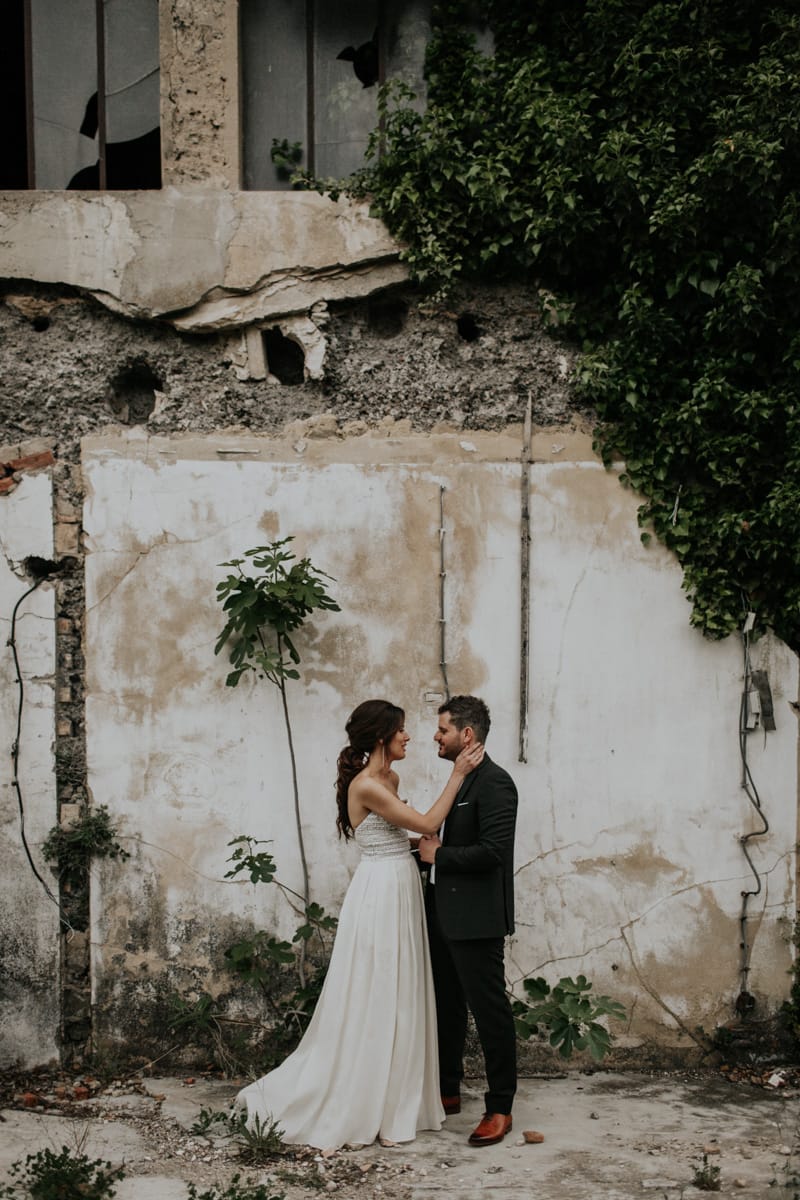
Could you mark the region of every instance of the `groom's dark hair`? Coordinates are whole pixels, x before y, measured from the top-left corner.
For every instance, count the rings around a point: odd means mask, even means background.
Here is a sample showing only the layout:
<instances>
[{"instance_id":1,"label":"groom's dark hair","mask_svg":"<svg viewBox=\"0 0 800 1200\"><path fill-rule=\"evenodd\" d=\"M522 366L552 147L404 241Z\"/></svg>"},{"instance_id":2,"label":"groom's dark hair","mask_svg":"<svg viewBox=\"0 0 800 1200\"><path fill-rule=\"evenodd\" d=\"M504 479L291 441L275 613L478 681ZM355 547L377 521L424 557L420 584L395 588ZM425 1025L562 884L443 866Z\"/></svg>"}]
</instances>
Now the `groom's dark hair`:
<instances>
[{"instance_id":1,"label":"groom's dark hair","mask_svg":"<svg viewBox=\"0 0 800 1200\"><path fill-rule=\"evenodd\" d=\"M460 731L469 726L473 729L477 741L485 743L490 727L490 712L484 701L477 697L469 695L459 695L450 698L437 709L439 714L448 713L455 727Z\"/></svg>"}]
</instances>

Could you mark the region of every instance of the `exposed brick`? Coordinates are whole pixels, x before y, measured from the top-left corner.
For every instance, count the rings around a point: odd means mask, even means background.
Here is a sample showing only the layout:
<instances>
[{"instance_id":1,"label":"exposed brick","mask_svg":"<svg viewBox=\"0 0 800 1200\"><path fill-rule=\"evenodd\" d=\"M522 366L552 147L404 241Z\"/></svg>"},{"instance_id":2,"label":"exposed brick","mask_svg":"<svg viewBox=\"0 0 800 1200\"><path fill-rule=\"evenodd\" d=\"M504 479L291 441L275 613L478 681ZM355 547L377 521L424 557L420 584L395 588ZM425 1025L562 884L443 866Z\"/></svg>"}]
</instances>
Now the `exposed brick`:
<instances>
[{"instance_id":1,"label":"exposed brick","mask_svg":"<svg viewBox=\"0 0 800 1200\"><path fill-rule=\"evenodd\" d=\"M59 522L70 523L77 523L79 520L79 513L77 508L68 500L60 496L57 496L55 507L56 518Z\"/></svg>"},{"instance_id":2,"label":"exposed brick","mask_svg":"<svg viewBox=\"0 0 800 1200\"><path fill-rule=\"evenodd\" d=\"M51 450L45 450L18 458L10 461L4 464L7 470L14 471L27 471L40 469L55 464L55 456Z\"/></svg>"},{"instance_id":3,"label":"exposed brick","mask_svg":"<svg viewBox=\"0 0 800 1200\"><path fill-rule=\"evenodd\" d=\"M56 627L57 633L63 635L73 633L73 623L70 618L62 617L58 617L56 623Z\"/></svg>"},{"instance_id":4,"label":"exposed brick","mask_svg":"<svg viewBox=\"0 0 800 1200\"><path fill-rule=\"evenodd\" d=\"M79 531L77 525L58 522L55 527L54 538L54 546L57 558L64 557L77 556L79 552Z\"/></svg>"},{"instance_id":5,"label":"exposed brick","mask_svg":"<svg viewBox=\"0 0 800 1200\"><path fill-rule=\"evenodd\" d=\"M0 478L0 495L8 494L16 488L17 484L12 475L7 475Z\"/></svg>"},{"instance_id":6,"label":"exposed brick","mask_svg":"<svg viewBox=\"0 0 800 1200\"><path fill-rule=\"evenodd\" d=\"M71 721L65 718L63 718L58 720L56 727L56 732L59 737L69 737L73 736L73 725Z\"/></svg>"},{"instance_id":7,"label":"exposed brick","mask_svg":"<svg viewBox=\"0 0 800 1200\"><path fill-rule=\"evenodd\" d=\"M79 822L81 814L81 806L76 803L63 803L60 805L59 822L61 828L66 830L70 829Z\"/></svg>"}]
</instances>

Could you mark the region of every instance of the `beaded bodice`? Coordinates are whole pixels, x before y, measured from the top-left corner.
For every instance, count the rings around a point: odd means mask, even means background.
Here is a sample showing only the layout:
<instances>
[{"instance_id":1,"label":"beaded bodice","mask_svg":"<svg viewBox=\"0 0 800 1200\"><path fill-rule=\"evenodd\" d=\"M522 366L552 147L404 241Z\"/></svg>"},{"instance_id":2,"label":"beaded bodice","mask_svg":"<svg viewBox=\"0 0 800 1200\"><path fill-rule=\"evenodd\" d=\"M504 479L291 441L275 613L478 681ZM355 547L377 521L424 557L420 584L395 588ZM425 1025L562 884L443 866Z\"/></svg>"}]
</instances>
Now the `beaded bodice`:
<instances>
[{"instance_id":1,"label":"beaded bodice","mask_svg":"<svg viewBox=\"0 0 800 1200\"><path fill-rule=\"evenodd\" d=\"M391 824L377 812L369 812L355 830L354 837L364 859L381 859L409 857L409 840L407 832Z\"/></svg>"}]
</instances>

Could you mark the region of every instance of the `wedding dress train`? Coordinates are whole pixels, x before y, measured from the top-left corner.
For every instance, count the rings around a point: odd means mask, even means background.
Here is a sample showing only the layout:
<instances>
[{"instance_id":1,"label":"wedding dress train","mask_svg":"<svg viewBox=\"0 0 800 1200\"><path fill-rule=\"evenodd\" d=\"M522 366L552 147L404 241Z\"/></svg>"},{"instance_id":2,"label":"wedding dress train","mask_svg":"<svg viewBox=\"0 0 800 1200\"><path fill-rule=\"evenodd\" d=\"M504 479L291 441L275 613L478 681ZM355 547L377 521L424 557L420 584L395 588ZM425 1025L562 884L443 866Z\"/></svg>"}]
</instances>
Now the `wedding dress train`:
<instances>
[{"instance_id":1,"label":"wedding dress train","mask_svg":"<svg viewBox=\"0 0 800 1200\"><path fill-rule=\"evenodd\" d=\"M236 1098L235 1107L246 1109L248 1119L276 1120L287 1143L306 1144L322 1149L372 1143L376 1137L393 1142L411 1141L419 1129L440 1130L444 1116L439 1093L435 1004L420 876L409 849L407 833L371 811L354 832L362 855L344 899L327 976L313 1016L300 1045L279 1067L242 1090Z\"/></svg>"}]
</instances>

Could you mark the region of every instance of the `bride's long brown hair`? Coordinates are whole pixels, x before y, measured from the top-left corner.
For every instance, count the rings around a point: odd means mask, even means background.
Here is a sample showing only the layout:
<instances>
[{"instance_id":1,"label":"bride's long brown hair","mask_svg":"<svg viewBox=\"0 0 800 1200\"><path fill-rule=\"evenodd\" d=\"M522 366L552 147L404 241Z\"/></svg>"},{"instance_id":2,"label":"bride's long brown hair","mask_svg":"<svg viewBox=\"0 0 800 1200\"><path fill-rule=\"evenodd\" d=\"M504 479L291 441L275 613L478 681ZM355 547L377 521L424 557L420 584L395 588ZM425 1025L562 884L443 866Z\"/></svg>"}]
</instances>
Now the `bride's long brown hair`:
<instances>
[{"instance_id":1,"label":"bride's long brown hair","mask_svg":"<svg viewBox=\"0 0 800 1200\"><path fill-rule=\"evenodd\" d=\"M349 785L353 779L365 766L368 756L380 742L386 742L403 726L405 718L404 710L385 700L376 699L363 702L356 707L344 727L350 741L338 755L336 787L337 815L336 824L339 836L348 839L353 835L353 828L348 814L347 797Z\"/></svg>"}]
</instances>

